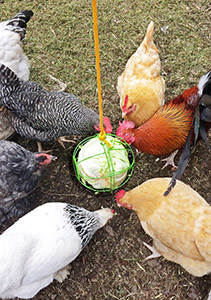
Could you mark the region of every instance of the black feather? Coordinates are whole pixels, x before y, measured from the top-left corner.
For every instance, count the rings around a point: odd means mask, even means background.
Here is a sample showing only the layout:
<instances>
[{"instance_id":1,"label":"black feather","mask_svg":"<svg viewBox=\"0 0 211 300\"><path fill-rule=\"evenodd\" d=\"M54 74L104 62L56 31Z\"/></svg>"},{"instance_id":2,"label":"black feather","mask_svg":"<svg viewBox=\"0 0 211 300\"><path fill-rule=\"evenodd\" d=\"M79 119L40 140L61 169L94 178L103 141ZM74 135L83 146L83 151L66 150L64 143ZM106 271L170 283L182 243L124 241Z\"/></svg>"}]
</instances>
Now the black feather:
<instances>
[{"instance_id":1,"label":"black feather","mask_svg":"<svg viewBox=\"0 0 211 300\"><path fill-rule=\"evenodd\" d=\"M6 25L6 29L11 31L15 32L20 35L20 38L22 42L25 37L27 25L27 23L33 15L33 11L29 10L25 10L21 12L20 12L10 20L7 21Z\"/></svg>"},{"instance_id":2,"label":"black feather","mask_svg":"<svg viewBox=\"0 0 211 300\"><path fill-rule=\"evenodd\" d=\"M206 81L203 87L201 98L197 107L195 110L191 128L188 135L187 139L182 151L179 161L177 170L175 171L167 189L163 195L167 196L176 184L176 179L179 179L183 173L188 163L190 156L193 151L199 136L203 139L205 143L209 150L211 149L207 136L207 127L211 127L206 125L211 122L211 72L209 72L205 75ZM191 140L192 130L194 130L195 139L194 140L193 147L191 150Z\"/></svg>"},{"instance_id":3,"label":"black feather","mask_svg":"<svg viewBox=\"0 0 211 300\"><path fill-rule=\"evenodd\" d=\"M167 196L175 185L176 185L176 179L179 179L183 173L188 163L189 158L191 154L191 135L192 127L191 130L190 130L185 144L181 155L179 161L178 166L175 172L174 173L172 178L167 189L164 194L164 196Z\"/></svg>"}]
</instances>

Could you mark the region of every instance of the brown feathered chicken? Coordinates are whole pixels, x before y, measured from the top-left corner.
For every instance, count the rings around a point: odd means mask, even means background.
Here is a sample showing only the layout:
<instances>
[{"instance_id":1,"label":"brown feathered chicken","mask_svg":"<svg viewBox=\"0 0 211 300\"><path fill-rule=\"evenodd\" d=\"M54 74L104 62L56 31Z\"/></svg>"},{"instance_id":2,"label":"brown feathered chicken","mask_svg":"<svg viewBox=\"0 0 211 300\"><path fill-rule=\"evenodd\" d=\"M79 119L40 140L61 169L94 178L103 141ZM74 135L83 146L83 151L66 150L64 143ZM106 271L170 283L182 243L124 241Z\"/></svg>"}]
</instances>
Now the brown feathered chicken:
<instances>
[{"instance_id":1,"label":"brown feathered chicken","mask_svg":"<svg viewBox=\"0 0 211 300\"><path fill-rule=\"evenodd\" d=\"M158 51L153 41L154 23L151 21L148 27L145 38L135 53L130 58L127 63L124 71L121 76L118 76L117 89L120 99L120 104L122 111L122 115L125 120L129 120L134 122L135 126L139 126L148 120L164 103L165 81L160 75L160 70L161 66Z\"/></svg>"},{"instance_id":2,"label":"brown feathered chicken","mask_svg":"<svg viewBox=\"0 0 211 300\"><path fill-rule=\"evenodd\" d=\"M162 196L168 185L171 178L155 178L147 181L133 189L127 192L122 190L116 193L116 200L119 204L135 211L139 218L142 226L145 232L152 237L153 241L154 247L164 258L179 264L191 274L195 276L202 276L211 272L211 207L199 194L187 185L178 180L176 186L168 196Z\"/></svg>"},{"instance_id":3,"label":"brown feathered chicken","mask_svg":"<svg viewBox=\"0 0 211 300\"><path fill-rule=\"evenodd\" d=\"M178 149L183 148L190 133L191 141L193 143L195 134L196 141L199 133L209 148L209 143L206 134L211 125L211 110L209 101L211 92L211 70L200 78L198 85L186 90L180 95L164 104L149 120L142 125L136 128L134 122L130 121L126 121L120 122L117 130L116 135L124 139L128 144L132 144L141 152L157 156L169 155L171 156L164 160L168 161L165 165L171 164L175 168L174 157ZM199 109L197 122L194 121L195 117L195 112ZM203 100L205 96L207 99Z\"/></svg>"}]
</instances>

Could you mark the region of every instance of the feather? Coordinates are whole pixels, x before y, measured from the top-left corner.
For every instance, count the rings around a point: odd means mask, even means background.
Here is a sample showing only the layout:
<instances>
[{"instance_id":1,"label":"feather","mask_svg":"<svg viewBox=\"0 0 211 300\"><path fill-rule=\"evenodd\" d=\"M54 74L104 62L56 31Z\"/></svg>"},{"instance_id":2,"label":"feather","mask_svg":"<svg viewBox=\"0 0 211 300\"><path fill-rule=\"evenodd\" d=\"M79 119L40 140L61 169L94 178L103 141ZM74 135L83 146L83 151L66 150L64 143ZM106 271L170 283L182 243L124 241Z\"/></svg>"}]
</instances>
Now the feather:
<instances>
[{"instance_id":1,"label":"feather","mask_svg":"<svg viewBox=\"0 0 211 300\"><path fill-rule=\"evenodd\" d=\"M0 255L0 298L17 297L26 299L34 297L39 291L49 284L55 279L62 282L68 273L65 269L69 263L74 260L88 243L96 231L107 223L107 221L113 217L113 213L109 208L104 208L97 211L91 212L71 204L50 202L40 206L31 211L6 230L0 237L0 244L1 248ZM62 276L63 271L66 275Z\"/></svg>"},{"instance_id":2,"label":"feather","mask_svg":"<svg viewBox=\"0 0 211 300\"><path fill-rule=\"evenodd\" d=\"M192 128L189 132L187 139L182 151L178 165L178 166L172 177L168 187L164 194L164 196L167 196L170 192L175 186L176 184L176 179L180 179L180 178L184 171L188 163L189 158L191 153L191 136Z\"/></svg>"},{"instance_id":3,"label":"feather","mask_svg":"<svg viewBox=\"0 0 211 300\"><path fill-rule=\"evenodd\" d=\"M11 122L17 133L24 137L40 141L52 141L60 137L69 135L86 136L96 133L95 128L94 127L100 123L99 116L96 112L82 104L79 98L71 94L63 92L48 92L35 82L31 81L22 81L8 68L3 65L0 65L0 95L4 106L12 112L11 117ZM111 124L108 119L104 119L106 132L112 130Z\"/></svg>"},{"instance_id":4,"label":"feather","mask_svg":"<svg viewBox=\"0 0 211 300\"><path fill-rule=\"evenodd\" d=\"M0 140L0 175L1 173L0 182L0 204L1 208L7 207L12 204L16 201L27 196L29 194L38 186L41 181L42 175L44 171L46 166L54 160L55 160L55 157L44 153L33 153L29 151L17 144L13 142L8 141Z\"/></svg>"}]
</instances>

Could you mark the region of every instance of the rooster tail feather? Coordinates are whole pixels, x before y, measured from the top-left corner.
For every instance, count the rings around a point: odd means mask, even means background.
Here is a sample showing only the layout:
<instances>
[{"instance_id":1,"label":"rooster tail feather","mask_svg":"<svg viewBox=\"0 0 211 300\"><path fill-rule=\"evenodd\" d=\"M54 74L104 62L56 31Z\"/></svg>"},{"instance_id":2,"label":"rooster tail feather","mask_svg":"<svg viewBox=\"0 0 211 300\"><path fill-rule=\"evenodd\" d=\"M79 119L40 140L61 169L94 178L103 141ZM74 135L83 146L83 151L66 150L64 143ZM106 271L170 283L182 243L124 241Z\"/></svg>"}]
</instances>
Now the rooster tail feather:
<instances>
[{"instance_id":1,"label":"rooster tail feather","mask_svg":"<svg viewBox=\"0 0 211 300\"><path fill-rule=\"evenodd\" d=\"M16 74L10 69L4 65L2 64L0 64L0 85L5 86L6 86L8 91L12 91L16 89L15 88L19 86L20 81Z\"/></svg>"},{"instance_id":2,"label":"rooster tail feather","mask_svg":"<svg viewBox=\"0 0 211 300\"><path fill-rule=\"evenodd\" d=\"M210 71L204 75L200 78L198 86L199 90L199 93L201 97L199 104L199 106L196 110L194 116L194 123L195 143L197 139L199 134L204 141L208 148L209 149L211 148L210 147L206 132L208 127L210 127L211 119L211 71Z\"/></svg>"},{"instance_id":3,"label":"rooster tail feather","mask_svg":"<svg viewBox=\"0 0 211 300\"><path fill-rule=\"evenodd\" d=\"M195 111L194 114L193 122L194 126L194 145L195 145L198 139L200 127L200 113L199 106L198 106Z\"/></svg>"},{"instance_id":4,"label":"rooster tail feather","mask_svg":"<svg viewBox=\"0 0 211 300\"><path fill-rule=\"evenodd\" d=\"M179 161L178 166L175 172L174 173L172 178L167 189L163 195L166 196L167 196L174 187L176 184L176 179L179 179L183 173L188 163L189 158L191 154L191 137L192 127L190 130L185 144L181 155Z\"/></svg>"},{"instance_id":5,"label":"rooster tail feather","mask_svg":"<svg viewBox=\"0 0 211 300\"><path fill-rule=\"evenodd\" d=\"M210 146L206 131L206 125L204 121L201 121L200 128L200 135L201 137L204 141L208 149L211 150L211 146Z\"/></svg>"},{"instance_id":6,"label":"rooster tail feather","mask_svg":"<svg viewBox=\"0 0 211 300\"><path fill-rule=\"evenodd\" d=\"M24 38L26 33L27 23L33 15L33 11L29 10L25 10L20 12L10 20L8 21L6 25L6 29L17 33L20 35L21 42Z\"/></svg>"}]
</instances>

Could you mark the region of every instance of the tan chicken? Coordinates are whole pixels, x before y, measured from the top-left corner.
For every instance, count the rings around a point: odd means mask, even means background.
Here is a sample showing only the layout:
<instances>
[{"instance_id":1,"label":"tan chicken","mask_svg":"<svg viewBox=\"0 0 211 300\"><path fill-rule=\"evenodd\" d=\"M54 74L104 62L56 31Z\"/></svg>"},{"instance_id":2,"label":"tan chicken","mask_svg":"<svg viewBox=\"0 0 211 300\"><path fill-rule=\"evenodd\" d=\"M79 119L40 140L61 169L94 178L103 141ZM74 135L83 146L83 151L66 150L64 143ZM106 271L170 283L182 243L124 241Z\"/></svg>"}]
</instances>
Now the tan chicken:
<instances>
[{"instance_id":1,"label":"tan chicken","mask_svg":"<svg viewBox=\"0 0 211 300\"><path fill-rule=\"evenodd\" d=\"M158 51L153 41L154 23L151 21L147 29L146 35L143 41L135 53L130 58L127 63L124 71L121 76L118 76L117 89L120 99L120 104L122 111L122 117L126 120L134 121L136 127L146 122L164 103L165 81L160 75L160 70L161 66Z\"/></svg>"},{"instance_id":2,"label":"tan chicken","mask_svg":"<svg viewBox=\"0 0 211 300\"><path fill-rule=\"evenodd\" d=\"M179 264L191 274L195 276L202 276L211 272L211 206L195 191L189 186L178 180L176 186L168 196L162 196L169 184L171 178L155 178L147 181L133 189L127 192L122 190L116 193L116 200L119 204L135 211L139 218L142 226L145 232L152 237L155 250L165 258ZM151 255L150 258L157 256Z\"/></svg>"}]
</instances>

